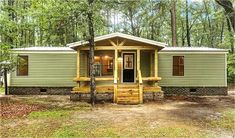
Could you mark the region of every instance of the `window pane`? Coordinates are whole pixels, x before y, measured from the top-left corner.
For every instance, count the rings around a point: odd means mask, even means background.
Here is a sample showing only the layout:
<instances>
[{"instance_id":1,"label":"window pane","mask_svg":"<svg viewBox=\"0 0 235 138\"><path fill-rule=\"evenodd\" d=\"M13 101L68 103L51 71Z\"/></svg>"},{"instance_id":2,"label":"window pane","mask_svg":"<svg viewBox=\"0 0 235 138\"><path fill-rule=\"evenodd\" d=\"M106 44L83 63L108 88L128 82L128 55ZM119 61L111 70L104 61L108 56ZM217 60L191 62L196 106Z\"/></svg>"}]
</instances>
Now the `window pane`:
<instances>
[{"instance_id":1,"label":"window pane","mask_svg":"<svg viewBox=\"0 0 235 138\"><path fill-rule=\"evenodd\" d=\"M18 76L24 76L28 75L28 56L18 56L18 60L17 73Z\"/></svg>"},{"instance_id":2,"label":"window pane","mask_svg":"<svg viewBox=\"0 0 235 138\"><path fill-rule=\"evenodd\" d=\"M184 76L184 56L173 56L173 76Z\"/></svg>"},{"instance_id":3,"label":"window pane","mask_svg":"<svg viewBox=\"0 0 235 138\"><path fill-rule=\"evenodd\" d=\"M113 75L113 57L108 55L101 55L99 56L95 56L95 76L104 76Z\"/></svg>"},{"instance_id":4,"label":"window pane","mask_svg":"<svg viewBox=\"0 0 235 138\"><path fill-rule=\"evenodd\" d=\"M179 76L184 76L184 67L185 66L181 65L179 67Z\"/></svg>"},{"instance_id":5,"label":"window pane","mask_svg":"<svg viewBox=\"0 0 235 138\"><path fill-rule=\"evenodd\" d=\"M178 76L179 72L179 66L175 65L174 67L173 65L173 74L174 76Z\"/></svg>"},{"instance_id":6,"label":"window pane","mask_svg":"<svg viewBox=\"0 0 235 138\"><path fill-rule=\"evenodd\" d=\"M180 57L179 58L179 63L180 65L184 65L184 57L182 56Z\"/></svg>"},{"instance_id":7,"label":"window pane","mask_svg":"<svg viewBox=\"0 0 235 138\"><path fill-rule=\"evenodd\" d=\"M177 56L173 56L173 65L178 65L179 63L179 57Z\"/></svg>"}]
</instances>

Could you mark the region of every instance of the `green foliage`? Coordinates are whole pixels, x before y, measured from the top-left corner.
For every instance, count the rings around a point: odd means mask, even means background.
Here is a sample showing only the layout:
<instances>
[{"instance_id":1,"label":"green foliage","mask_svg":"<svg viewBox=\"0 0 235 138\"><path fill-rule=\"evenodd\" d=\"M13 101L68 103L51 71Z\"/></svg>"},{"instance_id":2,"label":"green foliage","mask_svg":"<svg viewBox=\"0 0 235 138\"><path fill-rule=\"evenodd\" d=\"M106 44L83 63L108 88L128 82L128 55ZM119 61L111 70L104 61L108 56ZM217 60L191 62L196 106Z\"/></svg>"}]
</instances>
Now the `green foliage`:
<instances>
[{"instance_id":1,"label":"green foliage","mask_svg":"<svg viewBox=\"0 0 235 138\"><path fill-rule=\"evenodd\" d=\"M3 90L5 90L4 87L0 87L0 94L4 94L5 91Z\"/></svg>"},{"instance_id":2,"label":"green foliage","mask_svg":"<svg viewBox=\"0 0 235 138\"><path fill-rule=\"evenodd\" d=\"M229 53L228 56L227 65L227 69L228 83L233 84L234 86L235 82L235 54L233 54Z\"/></svg>"},{"instance_id":3,"label":"green foliage","mask_svg":"<svg viewBox=\"0 0 235 138\"><path fill-rule=\"evenodd\" d=\"M94 19L95 35L97 36L117 31L165 42L170 44L171 36L171 30L170 11L171 5L169 0L158 1L154 0L120 1L116 0L112 1L108 1L96 0L92 7L88 7L87 0L72 0L70 1L60 0L1 0L3 1L0 5L0 23L1 41L9 44L15 47L42 46L64 46L68 43L74 42L83 39L87 39L87 32L88 28L87 23L87 11L92 10L94 14ZM223 8L214 1L205 0L200 2L195 1L189 2L189 11L190 17L189 22L192 44L194 46L202 46L226 48L230 48L232 40L224 15ZM177 16L177 37L179 46L186 46L185 13L185 1L180 0L176 2Z\"/></svg>"},{"instance_id":4,"label":"green foliage","mask_svg":"<svg viewBox=\"0 0 235 138\"><path fill-rule=\"evenodd\" d=\"M14 55L13 55L11 50L10 52L10 46L6 44L2 43L0 43L0 49L1 47L0 52L0 64L1 62L0 66L0 70L4 68L5 68L9 71L13 71L15 66L16 66L16 59Z\"/></svg>"}]
</instances>

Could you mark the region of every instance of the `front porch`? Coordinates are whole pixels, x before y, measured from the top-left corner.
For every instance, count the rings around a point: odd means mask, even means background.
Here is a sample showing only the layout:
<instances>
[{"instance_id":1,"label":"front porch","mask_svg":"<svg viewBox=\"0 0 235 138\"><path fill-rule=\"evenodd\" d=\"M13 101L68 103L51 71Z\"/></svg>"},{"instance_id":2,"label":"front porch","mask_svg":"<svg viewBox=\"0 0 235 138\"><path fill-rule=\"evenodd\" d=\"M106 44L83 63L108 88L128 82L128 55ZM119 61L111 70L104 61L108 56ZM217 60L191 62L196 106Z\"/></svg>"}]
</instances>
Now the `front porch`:
<instances>
[{"instance_id":1,"label":"front porch","mask_svg":"<svg viewBox=\"0 0 235 138\"><path fill-rule=\"evenodd\" d=\"M127 104L136 104L143 103L144 95L151 93L157 93L161 92L161 88L157 83L162 79L158 75L158 51L161 50L161 46L157 46L152 43L147 43L145 39L140 42L136 37L132 38L124 35L125 36L119 37L118 36L107 38L101 39L96 41L95 52L95 72L96 90L97 94L108 93L113 95L112 99L114 103ZM71 93L76 94L88 94L90 91L89 83L90 81L88 70L89 70L88 50L90 50L86 44L79 46L78 44L76 48L77 52L77 73L76 78L73 79L78 85L72 89Z\"/></svg>"}]
</instances>

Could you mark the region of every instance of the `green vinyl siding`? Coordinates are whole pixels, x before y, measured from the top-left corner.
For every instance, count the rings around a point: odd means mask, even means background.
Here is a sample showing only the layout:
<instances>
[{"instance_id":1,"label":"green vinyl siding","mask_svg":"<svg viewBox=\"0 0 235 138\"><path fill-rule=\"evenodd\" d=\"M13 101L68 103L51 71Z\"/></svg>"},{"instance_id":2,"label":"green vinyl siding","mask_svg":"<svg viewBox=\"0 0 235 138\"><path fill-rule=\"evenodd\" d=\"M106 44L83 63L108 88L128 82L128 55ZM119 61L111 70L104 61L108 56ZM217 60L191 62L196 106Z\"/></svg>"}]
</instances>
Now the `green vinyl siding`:
<instances>
[{"instance_id":1,"label":"green vinyl siding","mask_svg":"<svg viewBox=\"0 0 235 138\"><path fill-rule=\"evenodd\" d=\"M80 56L80 76L83 77L87 77L88 75L88 53L84 51L81 51Z\"/></svg>"},{"instance_id":2,"label":"green vinyl siding","mask_svg":"<svg viewBox=\"0 0 235 138\"><path fill-rule=\"evenodd\" d=\"M148 52L141 52L140 61L140 67L142 75L142 77L149 77L150 75L150 58L151 54Z\"/></svg>"},{"instance_id":3,"label":"green vinyl siding","mask_svg":"<svg viewBox=\"0 0 235 138\"><path fill-rule=\"evenodd\" d=\"M73 82L73 78L76 77L76 53L29 53L25 53L20 55L28 55L29 61L28 66L29 64L29 69L28 76L18 76L17 77L16 72L12 72L11 75L10 85L13 86L37 86L58 87L68 87L77 85Z\"/></svg>"},{"instance_id":4,"label":"green vinyl siding","mask_svg":"<svg viewBox=\"0 0 235 138\"><path fill-rule=\"evenodd\" d=\"M216 54L208 53L187 53L189 52L181 53L168 52L170 53L159 52L159 77L163 77L159 84L161 86L174 86L178 87L183 86L190 86L194 87L201 86L201 87L205 86L209 87L218 86L226 86L226 78L225 73L226 75L225 62L225 54L221 53ZM184 56L184 76L173 76L172 73L173 56Z\"/></svg>"}]
</instances>

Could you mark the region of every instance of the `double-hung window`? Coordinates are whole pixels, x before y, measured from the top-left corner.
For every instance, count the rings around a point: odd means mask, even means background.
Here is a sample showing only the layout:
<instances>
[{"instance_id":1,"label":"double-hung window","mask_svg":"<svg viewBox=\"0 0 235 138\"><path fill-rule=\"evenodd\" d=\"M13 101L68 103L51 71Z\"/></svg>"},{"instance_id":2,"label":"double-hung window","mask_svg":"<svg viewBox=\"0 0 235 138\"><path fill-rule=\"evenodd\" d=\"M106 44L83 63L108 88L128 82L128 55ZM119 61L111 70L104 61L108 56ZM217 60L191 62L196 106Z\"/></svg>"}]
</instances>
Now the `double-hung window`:
<instances>
[{"instance_id":1,"label":"double-hung window","mask_svg":"<svg viewBox=\"0 0 235 138\"><path fill-rule=\"evenodd\" d=\"M17 76L27 76L28 74L28 56L23 55L19 55L18 57L17 70Z\"/></svg>"},{"instance_id":2,"label":"double-hung window","mask_svg":"<svg viewBox=\"0 0 235 138\"><path fill-rule=\"evenodd\" d=\"M173 56L173 76L184 76L184 56Z\"/></svg>"}]
</instances>

